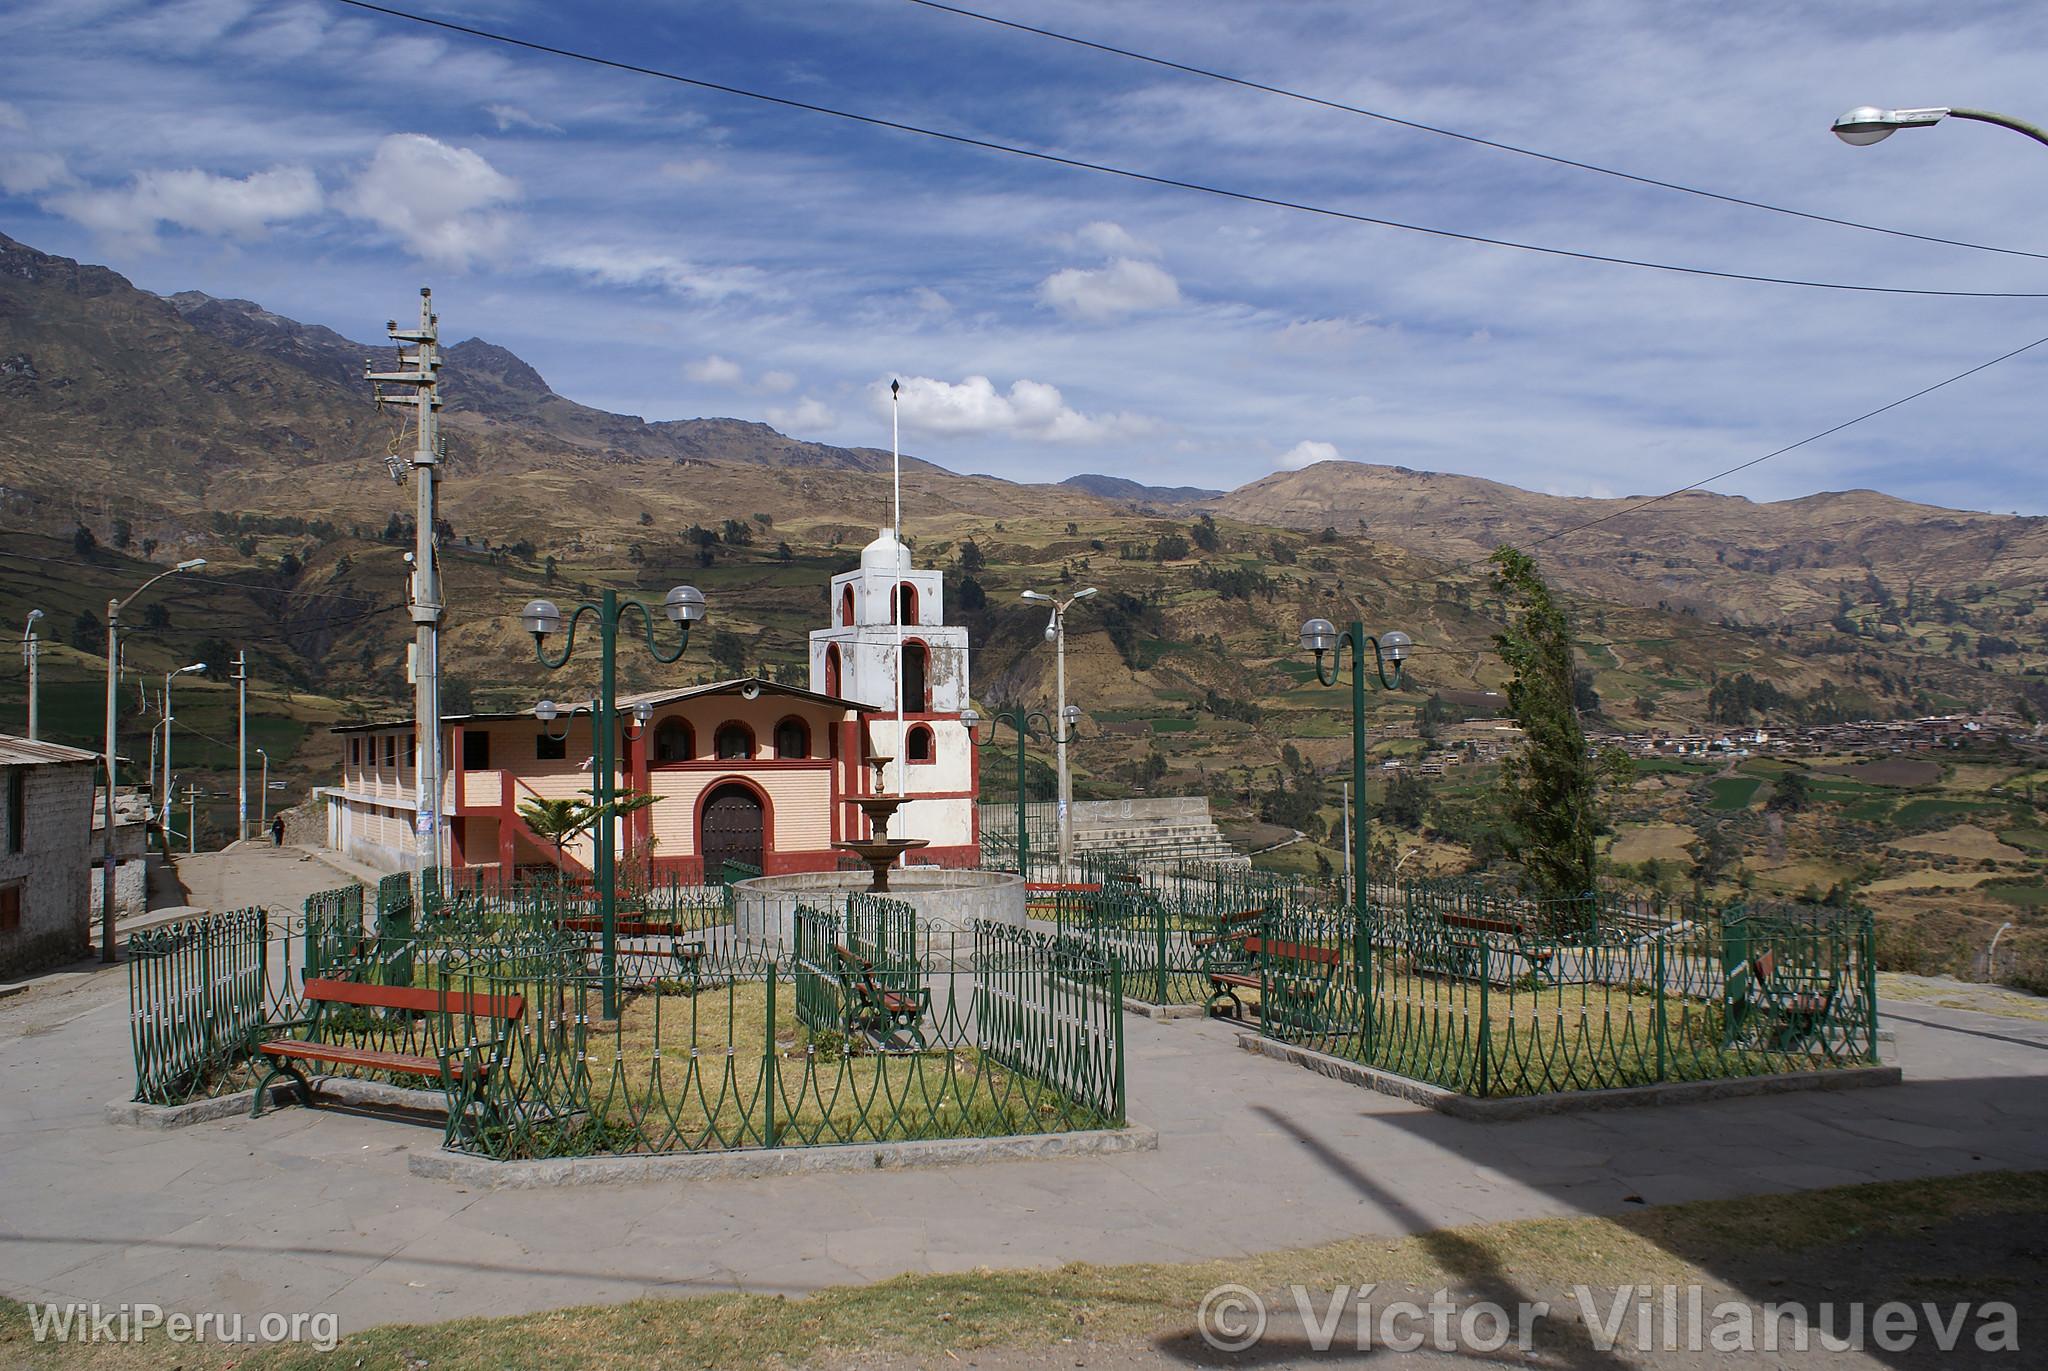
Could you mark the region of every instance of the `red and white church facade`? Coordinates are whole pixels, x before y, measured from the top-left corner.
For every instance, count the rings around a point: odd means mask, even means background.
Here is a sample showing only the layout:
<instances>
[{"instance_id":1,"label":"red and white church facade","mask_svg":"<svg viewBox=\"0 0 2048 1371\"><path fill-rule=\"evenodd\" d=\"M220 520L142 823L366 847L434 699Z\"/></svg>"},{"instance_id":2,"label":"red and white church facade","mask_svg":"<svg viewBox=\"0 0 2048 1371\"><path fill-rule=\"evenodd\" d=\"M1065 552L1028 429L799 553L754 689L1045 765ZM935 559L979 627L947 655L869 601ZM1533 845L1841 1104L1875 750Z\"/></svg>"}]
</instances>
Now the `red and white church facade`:
<instances>
[{"instance_id":1,"label":"red and white church facade","mask_svg":"<svg viewBox=\"0 0 2048 1371\"><path fill-rule=\"evenodd\" d=\"M621 696L620 787L659 798L617 822L620 863L685 883L717 878L727 859L777 873L835 869L845 858L832 843L871 836L854 797L880 792L906 796L890 835L928 840L913 860L960 867L978 862L978 752L960 717L970 695L966 630L943 624L943 574L915 569L903 544L886 531L863 551L859 568L832 580L833 623L810 636L810 690L749 678ZM590 871L594 841L585 834L558 851L518 817L523 800L583 797L591 785L592 720L584 713L545 725L530 714L477 713L443 719L450 865L484 875L558 866L579 877ZM341 783L326 788L329 846L380 870L404 870L413 862L415 730L411 719L339 727Z\"/></svg>"}]
</instances>

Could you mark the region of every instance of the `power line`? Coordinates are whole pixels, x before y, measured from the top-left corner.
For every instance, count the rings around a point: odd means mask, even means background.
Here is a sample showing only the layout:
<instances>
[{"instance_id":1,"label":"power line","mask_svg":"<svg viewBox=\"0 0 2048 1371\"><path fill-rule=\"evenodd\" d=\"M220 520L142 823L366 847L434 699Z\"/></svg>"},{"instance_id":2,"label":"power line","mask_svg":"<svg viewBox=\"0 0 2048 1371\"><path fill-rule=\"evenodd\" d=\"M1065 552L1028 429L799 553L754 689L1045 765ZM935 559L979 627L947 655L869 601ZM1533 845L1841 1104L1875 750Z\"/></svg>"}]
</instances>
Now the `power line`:
<instances>
[{"instance_id":1,"label":"power line","mask_svg":"<svg viewBox=\"0 0 2048 1371\"><path fill-rule=\"evenodd\" d=\"M2048 260L2048 253L1998 247L1934 235L1902 230L1791 208L1624 171L1421 122L1117 46L933 0L907 0L914 5L1152 65L1476 145L1649 186L1812 221L1920 241L2006 255Z\"/></svg>"},{"instance_id":2,"label":"power line","mask_svg":"<svg viewBox=\"0 0 2048 1371\"><path fill-rule=\"evenodd\" d=\"M778 106L1044 163L1103 174L1137 182L1334 219L1535 254L1700 277L1848 292L1947 298L2045 299L2048 292L1942 290L1833 282L1717 270L1530 243L1417 224L1134 170L860 113L607 58L357 0L333 0L338 4L434 29Z\"/></svg>"}]
</instances>

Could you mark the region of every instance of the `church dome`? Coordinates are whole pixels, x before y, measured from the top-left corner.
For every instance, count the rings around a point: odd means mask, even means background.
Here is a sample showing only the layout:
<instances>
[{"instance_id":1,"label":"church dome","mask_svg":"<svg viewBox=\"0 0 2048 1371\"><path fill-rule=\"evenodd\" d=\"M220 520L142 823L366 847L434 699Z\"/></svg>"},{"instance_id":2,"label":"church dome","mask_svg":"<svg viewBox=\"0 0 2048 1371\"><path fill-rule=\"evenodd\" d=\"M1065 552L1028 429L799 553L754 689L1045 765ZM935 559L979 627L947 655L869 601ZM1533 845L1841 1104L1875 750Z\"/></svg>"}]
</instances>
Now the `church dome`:
<instances>
[{"instance_id":1,"label":"church dome","mask_svg":"<svg viewBox=\"0 0 2048 1371\"><path fill-rule=\"evenodd\" d=\"M898 571L911 569L910 551L896 538L894 529L881 529L878 537L864 548L861 555L861 566L864 571Z\"/></svg>"}]
</instances>

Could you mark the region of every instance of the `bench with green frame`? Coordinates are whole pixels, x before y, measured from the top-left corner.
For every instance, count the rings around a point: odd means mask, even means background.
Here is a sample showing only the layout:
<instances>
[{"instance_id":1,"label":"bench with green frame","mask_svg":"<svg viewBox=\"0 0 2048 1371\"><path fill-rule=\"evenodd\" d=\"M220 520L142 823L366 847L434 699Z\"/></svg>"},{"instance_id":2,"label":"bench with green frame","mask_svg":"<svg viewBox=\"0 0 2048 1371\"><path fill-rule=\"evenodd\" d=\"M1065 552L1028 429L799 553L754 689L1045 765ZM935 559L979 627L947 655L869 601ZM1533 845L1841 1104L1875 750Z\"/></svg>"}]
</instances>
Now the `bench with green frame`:
<instances>
[{"instance_id":1,"label":"bench with green frame","mask_svg":"<svg viewBox=\"0 0 2048 1371\"><path fill-rule=\"evenodd\" d=\"M831 947L838 981L844 993L845 1032L849 1038L862 1033L881 1046L898 1050L923 1050L926 1044L921 1025L929 1009L930 988L920 984L904 990L885 987L877 980L874 964L839 943Z\"/></svg>"},{"instance_id":2,"label":"bench with green frame","mask_svg":"<svg viewBox=\"0 0 2048 1371\"><path fill-rule=\"evenodd\" d=\"M626 939L668 939L668 947L665 955L676 963L686 979L693 983L705 952L698 930L685 930L674 922L652 920L619 918L614 921L615 944ZM569 916L557 919L555 926L564 932L582 935L589 956L601 956L603 921L596 916ZM622 947L617 949L621 956L642 956ZM686 936L699 940L685 943Z\"/></svg>"},{"instance_id":3,"label":"bench with green frame","mask_svg":"<svg viewBox=\"0 0 2048 1371\"><path fill-rule=\"evenodd\" d=\"M1207 1008L1210 1015L1243 1021L1247 1007L1239 995L1240 990L1258 990L1260 1023L1269 1031L1283 1027L1321 1036L1333 1031L1332 990L1343 957L1339 948L1319 944L1271 938L1260 933L1248 932L1232 936L1240 940L1243 969L1220 967L1209 972L1211 987Z\"/></svg>"},{"instance_id":4,"label":"bench with green frame","mask_svg":"<svg viewBox=\"0 0 2048 1371\"><path fill-rule=\"evenodd\" d=\"M1243 972L1251 969L1255 964L1245 947L1246 941L1258 931L1259 922L1268 916L1265 910L1247 910L1221 915L1217 921L1218 929L1216 933L1191 940L1197 971L1203 974L1215 972Z\"/></svg>"},{"instance_id":5,"label":"bench with green frame","mask_svg":"<svg viewBox=\"0 0 2048 1371\"><path fill-rule=\"evenodd\" d=\"M1728 1039L1732 1047L1745 1039L1776 1052L1801 1052L1814 1048L1836 1016L1841 988L1832 973L1814 967L1804 975L1781 974L1775 950L1766 949L1749 957L1742 966L1743 975L1729 977Z\"/></svg>"},{"instance_id":6,"label":"bench with green frame","mask_svg":"<svg viewBox=\"0 0 2048 1371\"><path fill-rule=\"evenodd\" d=\"M1516 957L1529 964L1533 977L1545 980L1555 956L1555 947L1533 946L1530 931L1519 921L1447 912L1440 917L1446 931L1438 959L1423 968L1459 979L1475 980L1483 978L1496 982L1515 978L1495 976L1493 961L1497 953L1508 958L1510 970ZM1495 938L1508 940L1512 947L1495 947Z\"/></svg>"},{"instance_id":7,"label":"bench with green frame","mask_svg":"<svg viewBox=\"0 0 2048 1371\"><path fill-rule=\"evenodd\" d=\"M302 1064L366 1070L394 1076L424 1077L437 1081L452 1100L461 1085L476 1086L505 1067L526 1005L519 994L474 994L421 987L373 984L315 977L304 982L303 997L311 1012L305 1018L269 1025L266 1034L301 1028L304 1036L273 1036L254 1043L255 1054L271 1062L255 1091L250 1117L260 1116L271 1084L279 1074L288 1075L298 1084L305 1104L312 1105L316 1091ZM466 1021L485 1020L504 1025L502 1031L487 1040L453 1042L431 1054L400 1052L359 1045L370 1034L356 1011L383 1012L403 1018L380 1020L396 1028L433 1015Z\"/></svg>"}]
</instances>

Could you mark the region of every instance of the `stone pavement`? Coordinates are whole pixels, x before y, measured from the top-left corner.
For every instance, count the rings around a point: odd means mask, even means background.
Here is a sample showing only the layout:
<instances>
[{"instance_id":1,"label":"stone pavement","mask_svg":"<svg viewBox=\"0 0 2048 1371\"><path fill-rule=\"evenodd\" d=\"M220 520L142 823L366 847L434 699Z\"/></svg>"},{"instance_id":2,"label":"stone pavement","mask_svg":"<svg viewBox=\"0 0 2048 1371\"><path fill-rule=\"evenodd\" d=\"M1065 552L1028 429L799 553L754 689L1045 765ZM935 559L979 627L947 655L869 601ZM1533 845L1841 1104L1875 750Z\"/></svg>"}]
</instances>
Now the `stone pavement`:
<instances>
[{"instance_id":1,"label":"stone pavement","mask_svg":"<svg viewBox=\"0 0 2048 1371\"><path fill-rule=\"evenodd\" d=\"M406 1153L438 1146L439 1130L382 1118L297 1108L165 1133L110 1125L102 1108L132 1090L120 969L0 1000L0 1291L19 1299L150 1301L188 1310L335 1311L343 1328L514 1312L587 1302L740 1289L797 1293L909 1271L1191 1259L1516 1217L1619 1212L1633 1205L2000 1168L2048 1168L2048 1024L1906 1003L1892 1019L1907 1085L1480 1124L1455 1120L1237 1050L1234 1030L1204 1021L1127 1019L1131 1116L1159 1130L1157 1152L944 1169L477 1193L409 1174ZM229 853L222 870L192 874L225 903L291 907L334 876L290 851Z\"/></svg>"}]
</instances>

